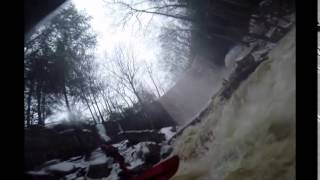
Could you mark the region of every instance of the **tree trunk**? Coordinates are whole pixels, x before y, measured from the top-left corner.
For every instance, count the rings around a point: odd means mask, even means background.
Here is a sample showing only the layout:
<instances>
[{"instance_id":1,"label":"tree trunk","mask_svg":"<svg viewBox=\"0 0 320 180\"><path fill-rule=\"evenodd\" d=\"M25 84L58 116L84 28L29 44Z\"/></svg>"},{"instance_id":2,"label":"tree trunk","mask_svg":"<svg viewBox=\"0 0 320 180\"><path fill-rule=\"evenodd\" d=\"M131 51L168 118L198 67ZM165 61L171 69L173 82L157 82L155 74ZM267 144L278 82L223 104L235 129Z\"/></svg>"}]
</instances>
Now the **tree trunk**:
<instances>
[{"instance_id":1,"label":"tree trunk","mask_svg":"<svg viewBox=\"0 0 320 180\"><path fill-rule=\"evenodd\" d=\"M116 110L113 106L113 110L112 108L109 101L105 96L103 99L108 108L110 113L112 113Z\"/></svg>"},{"instance_id":2,"label":"tree trunk","mask_svg":"<svg viewBox=\"0 0 320 180\"><path fill-rule=\"evenodd\" d=\"M129 108L130 106L130 104L123 94L124 94L126 93L121 93L118 89L114 88L111 88L116 91L118 95L122 96L121 97L127 105ZM129 96L128 98L133 105L134 103L134 102ZM110 101L112 105L113 105L112 101Z\"/></svg>"},{"instance_id":3,"label":"tree trunk","mask_svg":"<svg viewBox=\"0 0 320 180\"><path fill-rule=\"evenodd\" d=\"M46 104L46 98L44 93L42 96L42 116L43 124L45 124L46 112L46 107L45 102Z\"/></svg>"},{"instance_id":4,"label":"tree trunk","mask_svg":"<svg viewBox=\"0 0 320 180\"><path fill-rule=\"evenodd\" d=\"M38 125L43 126L44 124L42 119L41 106L41 90L42 82L39 82L37 85L37 91L36 89L37 93L36 91L37 101L37 105L38 121Z\"/></svg>"},{"instance_id":5,"label":"tree trunk","mask_svg":"<svg viewBox=\"0 0 320 180\"><path fill-rule=\"evenodd\" d=\"M95 104L91 102L92 106L93 109L95 113L97 118L97 122L102 120L99 119L98 113L94 105ZM91 98L90 99L91 101Z\"/></svg>"},{"instance_id":6,"label":"tree trunk","mask_svg":"<svg viewBox=\"0 0 320 180\"><path fill-rule=\"evenodd\" d=\"M63 93L64 95L65 101L68 111L70 111L70 107L67 94L66 84L64 83L63 89Z\"/></svg>"},{"instance_id":7,"label":"tree trunk","mask_svg":"<svg viewBox=\"0 0 320 180\"><path fill-rule=\"evenodd\" d=\"M30 118L31 108L31 104L32 96L34 88L33 85L34 87L34 80L32 77L31 82L29 89L27 103L27 115L26 119L27 127L30 127L31 123Z\"/></svg>"},{"instance_id":8,"label":"tree trunk","mask_svg":"<svg viewBox=\"0 0 320 180\"><path fill-rule=\"evenodd\" d=\"M152 121L147 111L147 109L143 101L140 97L138 93L135 88L133 83L130 83L130 84L135 95L138 99L140 105L141 105L144 116L146 120L149 120L151 129L154 129L154 126Z\"/></svg>"},{"instance_id":9,"label":"tree trunk","mask_svg":"<svg viewBox=\"0 0 320 180\"><path fill-rule=\"evenodd\" d=\"M130 106L130 104L129 102L130 101L132 106L134 104L134 100L129 96L125 94L126 95L124 95L120 93L120 95L127 105L129 108ZM127 97L129 99L129 101L125 98Z\"/></svg>"},{"instance_id":10,"label":"tree trunk","mask_svg":"<svg viewBox=\"0 0 320 180\"><path fill-rule=\"evenodd\" d=\"M92 117L95 124L97 124L97 121L92 110L88 100L85 95L84 90L82 86L80 86L80 88L82 96L81 97L85 102L88 107Z\"/></svg>"},{"instance_id":11,"label":"tree trunk","mask_svg":"<svg viewBox=\"0 0 320 180\"><path fill-rule=\"evenodd\" d=\"M99 108L98 104L94 95L92 94L93 99L98 111L101 118L101 121L104 122L104 119L102 114Z\"/></svg>"},{"instance_id":12,"label":"tree trunk","mask_svg":"<svg viewBox=\"0 0 320 180\"><path fill-rule=\"evenodd\" d=\"M31 125L34 125L35 124L35 120L34 116L35 112L32 110L30 113L30 121Z\"/></svg>"},{"instance_id":13,"label":"tree trunk","mask_svg":"<svg viewBox=\"0 0 320 180\"><path fill-rule=\"evenodd\" d=\"M159 99L161 97L158 86L156 84L153 77L151 72L148 72L151 80L152 80L152 82L156 90L158 97Z\"/></svg>"},{"instance_id":14,"label":"tree trunk","mask_svg":"<svg viewBox=\"0 0 320 180\"><path fill-rule=\"evenodd\" d=\"M133 83L134 82L130 82L130 85L132 89L132 91L138 100L139 104L142 106L143 106L143 102L135 88L135 87Z\"/></svg>"},{"instance_id":15,"label":"tree trunk","mask_svg":"<svg viewBox=\"0 0 320 180\"><path fill-rule=\"evenodd\" d=\"M110 99L110 103L112 107L116 112L119 108L117 108L117 107L113 101L111 100ZM118 104L117 102L116 104Z\"/></svg>"},{"instance_id":16,"label":"tree trunk","mask_svg":"<svg viewBox=\"0 0 320 180\"><path fill-rule=\"evenodd\" d=\"M142 13L153 14L157 15L164 16L168 17L182 20L192 22L193 22L195 21L187 16L178 15L162 13L162 12L153 11L149 11L145 9L137 9L133 7L128 4L120 2L118 3L121 4L121 5L126 7L126 8L130 9L131 12L136 13Z\"/></svg>"},{"instance_id":17,"label":"tree trunk","mask_svg":"<svg viewBox=\"0 0 320 180\"><path fill-rule=\"evenodd\" d=\"M104 99L106 104L108 107L110 113L114 113L112 112L116 109L112 109L112 108L108 99L106 99L108 98Z\"/></svg>"},{"instance_id":18,"label":"tree trunk","mask_svg":"<svg viewBox=\"0 0 320 180\"><path fill-rule=\"evenodd\" d=\"M95 124L97 124L97 122L92 111L88 101L86 97L84 95L83 98L86 104L87 105L93 119Z\"/></svg>"},{"instance_id":19,"label":"tree trunk","mask_svg":"<svg viewBox=\"0 0 320 180\"><path fill-rule=\"evenodd\" d=\"M101 88L100 91L100 92L105 105L109 112L110 113L112 113L112 108L111 110L110 104L109 104L104 92Z\"/></svg>"}]
</instances>

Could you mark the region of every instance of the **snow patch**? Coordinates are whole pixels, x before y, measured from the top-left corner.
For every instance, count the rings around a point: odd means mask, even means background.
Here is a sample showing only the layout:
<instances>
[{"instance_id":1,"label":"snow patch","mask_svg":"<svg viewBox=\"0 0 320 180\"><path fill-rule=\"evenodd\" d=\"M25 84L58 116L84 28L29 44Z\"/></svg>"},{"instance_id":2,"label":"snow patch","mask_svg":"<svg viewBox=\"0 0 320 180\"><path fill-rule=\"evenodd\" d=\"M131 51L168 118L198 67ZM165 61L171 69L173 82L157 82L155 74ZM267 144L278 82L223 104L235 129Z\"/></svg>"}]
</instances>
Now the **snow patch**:
<instances>
[{"instance_id":1,"label":"snow patch","mask_svg":"<svg viewBox=\"0 0 320 180\"><path fill-rule=\"evenodd\" d=\"M82 132L93 132L91 130L87 129L82 129Z\"/></svg>"},{"instance_id":2,"label":"snow patch","mask_svg":"<svg viewBox=\"0 0 320 180\"><path fill-rule=\"evenodd\" d=\"M153 130L128 130L126 131L122 131L118 134L127 133L137 133L150 132L151 133L155 131Z\"/></svg>"},{"instance_id":3,"label":"snow patch","mask_svg":"<svg viewBox=\"0 0 320 180\"><path fill-rule=\"evenodd\" d=\"M69 172L73 170L74 168L75 170L75 164L70 162L60 162L62 163L55 164L50 166L46 168L46 171L51 172Z\"/></svg>"},{"instance_id":4,"label":"snow patch","mask_svg":"<svg viewBox=\"0 0 320 180\"><path fill-rule=\"evenodd\" d=\"M147 145L152 144L156 144L153 142L141 142L137 144L128 148L119 149L119 153L124 157L126 163L127 163L131 165L127 168L131 169L136 167L144 163L145 154L149 153L149 149L148 149ZM119 145L118 145L116 146L121 146ZM123 141L122 143L124 143Z\"/></svg>"},{"instance_id":5,"label":"snow patch","mask_svg":"<svg viewBox=\"0 0 320 180\"><path fill-rule=\"evenodd\" d=\"M237 45L235 46L226 54L225 59L225 63L227 68L231 70L233 70L235 67L237 62L241 60L250 53L255 46L255 44L253 44L248 47L244 45Z\"/></svg>"},{"instance_id":6,"label":"snow patch","mask_svg":"<svg viewBox=\"0 0 320 180\"><path fill-rule=\"evenodd\" d=\"M117 180L121 178L117 175L123 170L120 169L120 165L118 163L114 163L116 164L113 164L112 169L109 176L105 178L102 179L105 180Z\"/></svg>"},{"instance_id":7,"label":"snow patch","mask_svg":"<svg viewBox=\"0 0 320 180\"><path fill-rule=\"evenodd\" d=\"M172 138L175 134L176 133L172 131L173 127L165 127L161 129L160 128L159 133L166 135L165 136L166 141L167 141Z\"/></svg>"},{"instance_id":8,"label":"snow patch","mask_svg":"<svg viewBox=\"0 0 320 180\"><path fill-rule=\"evenodd\" d=\"M28 171L27 174L34 175L49 175L49 173L43 170L38 170L40 171Z\"/></svg>"},{"instance_id":9,"label":"snow patch","mask_svg":"<svg viewBox=\"0 0 320 180\"><path fill-rule=\"evenodd\" d=\"M108 162L108 160L111 164L110 160L112 160L106 156L103 152L101 148L99 148L97 149L91 153L90 158L88 162L91 165L95 165L104 164Z\"/></svg>"}]
</instances>

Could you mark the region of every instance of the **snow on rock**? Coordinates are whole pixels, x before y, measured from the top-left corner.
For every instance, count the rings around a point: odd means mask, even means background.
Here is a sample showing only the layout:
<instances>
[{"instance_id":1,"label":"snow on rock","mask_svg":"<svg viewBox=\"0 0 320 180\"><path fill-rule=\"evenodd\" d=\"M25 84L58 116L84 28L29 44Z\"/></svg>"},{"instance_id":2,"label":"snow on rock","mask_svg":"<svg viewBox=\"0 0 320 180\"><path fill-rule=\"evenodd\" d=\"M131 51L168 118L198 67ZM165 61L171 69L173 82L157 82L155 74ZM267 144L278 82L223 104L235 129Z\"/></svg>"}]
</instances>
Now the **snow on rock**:
<instances>
[{"instance_id":1,"label":"snow on rock","mask_svg":"<svg viewBox=\"0 0 320 180\"><path fill-rule=\"evenodd\" d=\"M175 135L175 132L173 132L173 127L165 127L161 129L160 128L159 133L161 133L165 135L165 138L167 142L172 137Z\"/></svg>"},{"instance_id":2,"label":"snow on rock","mask_svg":"<svg viewBox=\"0 0 320 180\"><path fill-rule=\"evenodd\" d=\"M46 162L36 171L30 171L26 173L34 177L53 176L57 175L67 180L81 179L98 179L113 180L120 179L118 175L122 171L119 164L115 162L112 157L107 157L100 147L92 151L89 155L85 155L72 157L64 161L58 159L54 159ZM124 157L125 161L128 165L128 169L136 168L137 166L144 165L152 165L160 156L160 145L154 142L148 141L141 142L134 145L130 145L129 140L125 140L120 142L112 145L118 149L119 153ZM157 132L154 129L153 132L164 134L167 140L175 134L172 127L166 127L161 129ZM101 125L97 125L97 129L99 132L100 136L106 140L109 138L105 135L104 127ZM162 149L163 154L167 153L171 148L166 144L166 148ZM145 131L134 131L137 132L150 132L150 130Z\"/></svg>"},{"instance_id":3,"label":"snow on rock","mask_svg":"<svg viewBox=\"0 0 320 180\"><path fill-rule=\"evenodd\" d=\"M50 160L42 164L44 165L41 166L45 167L43 166L47 166L59 163L61 161L58 159L52 159L54 160Z\"/></svg>"},{"instance_id":4,"label":"snow on rock","mask_svg":"<svg viewBox=\"0 0 320 180\"><path fill-rule=\"evenodd\" d=\"M121 170L119 165L120 164L116 163L112 165L112 169L109 176L101 179L104 180L117 180L121 178L117 175L123 170Z\"/></svg>"},{"instance_id":5,"label":"snow on rock","mask_svg":"<svg viewBox=\"0 0 320 180\"><path fill-rule=\"evenodd\" d=\"M104 179L110 176L115 176L113 173L119 172L115 169L119 168L118 169L120 168L114 165L118 163L115 163L112 157L107 157L104 153L101 148L99 148L92 152L89 160L88 161L88 171L87 175L88 179Z\"/></svg>"},{"instance_id":6,"label":"snow on rock","mask_svg":"<svg viewBox=\"0 0 320 180\"><path fill-rule=\"evenodd\" d=\"M82 129L82 132L93 132L91 130L87 129Z\"/></svg>"},{"instance_id":7,"label":"snow on rock","mask_svg":"<svg viewBox=\"0 0 320 180\"><path fill-rule=\"evenodd\" d=\"M26 173L34 177L52 176L54 174L64 178L67 180L72 180L76 179L79 180L82 178L94 180L95 179L115 180L119 178L118 174L122 171L119 164L114 162L113 157L107 157L104 153L101 148L96 148L88 157L80 156L72 157L65 161L61 161L57 159L52 160L47 162L42 165L43 168L37 171L30 171ZM149 155L153 153L149 146L157 144L153 142L141 142L132 146L128 147L127 144L129 143L128 139L112 145L118 149L120 154L124 157L125 161L129 165L128 168L131 169L146 163ZM171 130L168 128L164 128L166 132ZM168 145L167 149L170 147Z\"/></svg>"},{"instance_id":8,"label":"snow on rock","mask_svg":"<svg viewBox=\"0 0 320 180\"><path fill-rule=\"evenodd\" d=\"M75 163L74 164L76 168L85 168L87 167L89 163L87 161L86 162L84 157L82 157L80 159L79 155L78 157L74 157L68 160L67 162Z\"/></svg>"},{"instance_id":9,"label":"snow on rock","mask_svg":"<svg viewBox=\"0 0 320 180\"><path fill-rule=\"evenodd\" d=\"M74 163L70 162L60 162L62 163L58 163L47 167L46 170L46 171L51 172L63 172L67 173L72 171L76 168Z\"/></svg>"},{"instance_id":10,"label":"snow on rock","mask_svg":"<svg viewBox=\"0 0 320 180\"><path fill-rule=\"evenodd\" d=\"M68 180L74 180L75 179L79 180L78 176L77 178L77 173L71 173L73 174L69 174L65 176L65 179Z\"/></svg>"},{"instance_id":11,"label":"snow on rock","mask_svg":"<svg viewBox=\"0 0 320 180\"><path fill-rule=\"evenodd\" d=\"M137 133L150 132L151 133L155 131L153 130L149 129L151 130L147 129L145 130L132 130L120 131L119 134L126 133Z\"/></svg>"},{"instance_id":12,"label":"snow on rock","mask_svg":"<svg viewBox=\"0 0 320 180\"><path fill-rule=\"evenodd\" d=\"M88 165L85 161L83 157L79 156L75 157L73 157L66 161L61 161L57 159L55 159L48 161L41 165L41 169L37 171L30 171L26 173L29 174L36 178L40 178L44 176L46 177L50 177L54 175L58 175L63 176L67 179L65 180L70 180L77 179L74 177L79 177L79 171L81 171L81 169L85 169Z\"/></svg>"},{"instance_id":13,"label":"snow on rock","mask_svg":"<svg viewBox=\"0 0 320 180\"><path fill-rule=\"evenodd\" d=\"M28 171L27 174L39 176L37 175L49 175L49 173L44 170L40 170L38 171Z\"/></svg>"},{"instance_id":14,"label":"snow on rock","mask_svg":"<svg viewBox=\"0 0 320 180\"><path fill-rule=\"evenodd\" d=\"M42 180L57 179L56 177L55 177L51 174L50 173L43 170L38 170L40 171L30 171L26 172L25 177L25 179L37 179Z\"/></svg>"},{"instance_id":15,"label":"snow on rock","mask_svg":"<svg viewBox=\"0 0 320 180\"><path fill-rule=\"evenodd\" d=\"M261 61L261 56L262 58L263 54L265 54L271 51L276 45L275 43L268 42L262 41L258 40L260 41L257 41L257 45L259 48L255 51L253 51L251 55L252 55L255 61Z\"/></svg>"},{"instance_id":16,"label":"snow on rock","mask_svg":"<svg viewBox=\"0 0 320 180\"><path fill-rule=\"evenodd\" d=\"M118 143L112 145L117 148L119 152L125 151L127 148L127 143L130 141L126 140L124 140Z\"/></svg>"},{"instance_id":17,"label":"snow on rock","mask_svg":"<svg viewBox=\"0 0 320 180\"><path fill-rule=\"evenodd\" d=\"M143 154L149 150L147 149L146 151L145 143L139 143L131 147L127 147L128 140L125 140L113 145L114 147L118 148L119 152L124 158L126 163L130 164L131 165L127 168L131 169L144 163L144 158Z\"/></svg>"},{"instance_id":18,"label":"snow on rock","mask_svg":"<svg viewBox=\"0 0 320 180\"><path fill-rule=\"evenodd\" d=\"M295 179L295 85L295 29L293 28L277 45L268 55L268 60L262 62L254 72L235 90L230 99L225 99L217 97L213 99L214 105L214 111L205 116L201 122L188 128L178 137L174 143L174 153L178 155L181 159L178 171L172 180L184 179L237 180L254 180L258 179L287 180Z\"/></svg>"},{"instance_id":19,"label":"snow on rock","mask_svg":"<svg viewBox=\"0 0 320 180\"><path fill-rule=\"evenodd\" d=\"M230 51L226 54L225 59L225 61L226 67L231 68L235 66L235 63L237 59L239 59L240 56L244 56L241 54L246 54L247 51L248 53L249 48L243 45L237 45L235 46L229 50Z\"/></svg>"},{"instance_id":20,"label":"snow on rock","mask_svg":"<svg viewBox=\"0 0 320 180\"><path fill-rule=\"evenodd\" d=\"M129 167L127 168L131 169L136 167L142 164L144 164L145 156L145 155L149 153L150 151L148 147L149 144L156 144L153 142L141 142L130 147L127 147L128 140L125 140L113 145L114 147L118 148L120 154L124 157L125 161L125 162L129 164Z\"/></svg>"},{"instance_id":21,"label":"snow on rock","mask_svg":"<svg viewBox=\"0 0 320 180\"><path fill-rule=\"evenodd\" d=\"M227 75L233 71L234 71L236 67L238 62L242 60L252 52L258 45L259 41L258 42L254 42L247 46L242 44L237 45L230 49L228 53L226 54L225 59L225 63L227 68L229 72Z\"/></svg>"},{"instance_id":22,"label":"snow on rock","mask_svg":"<svg viewBox=\"0 0 320 180\"><path fill-rule=\"evenodd\" d=\"M83 156L75 156L77 157L73 157L68 160L70 161L75 161L83 158L81 157Z\"/></svg>"},{"instance_id":23,"label":"snow on rock","mask_svg":"<svg viewBox=\"0 0 320 180\"><path fill-rule=\"evenodd\" d=\"M107 157L104 153L101 148L99 148L97 149L90 154L90 159L88 160L88 164L93 165L95 165L104 164L108 162L109 163L111 163L111 158Z\"/></svg>"}]
</instances>

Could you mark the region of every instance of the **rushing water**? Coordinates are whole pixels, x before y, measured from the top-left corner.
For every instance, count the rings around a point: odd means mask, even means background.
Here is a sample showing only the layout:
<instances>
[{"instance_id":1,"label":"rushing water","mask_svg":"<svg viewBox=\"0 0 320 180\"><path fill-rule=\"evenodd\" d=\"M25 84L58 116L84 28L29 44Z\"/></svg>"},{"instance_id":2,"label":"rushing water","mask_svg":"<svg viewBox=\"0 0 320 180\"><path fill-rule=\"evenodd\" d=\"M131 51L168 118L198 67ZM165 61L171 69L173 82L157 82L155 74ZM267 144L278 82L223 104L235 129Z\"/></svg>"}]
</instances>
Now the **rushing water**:
<instances>
[{"instance_id":1,"label":"rushing water","mask_svg":"<svg viewBox=\"0 0 320 180\"><path fill-rule=\"evenodd\" d=\"M185 131L175 142L174 152L182 158L180 166L176 175L173 179L183 179L238 180L291 180L295 179L295 77L295 28L293 28L277 45L269 54L269 59L261 64L250 76L247 80L242 83L229 100L224 102L217 98L214 98L210 106L211 112L206 116L202 118L202 122L185 130Z\"/></svg>"}]
</instances>

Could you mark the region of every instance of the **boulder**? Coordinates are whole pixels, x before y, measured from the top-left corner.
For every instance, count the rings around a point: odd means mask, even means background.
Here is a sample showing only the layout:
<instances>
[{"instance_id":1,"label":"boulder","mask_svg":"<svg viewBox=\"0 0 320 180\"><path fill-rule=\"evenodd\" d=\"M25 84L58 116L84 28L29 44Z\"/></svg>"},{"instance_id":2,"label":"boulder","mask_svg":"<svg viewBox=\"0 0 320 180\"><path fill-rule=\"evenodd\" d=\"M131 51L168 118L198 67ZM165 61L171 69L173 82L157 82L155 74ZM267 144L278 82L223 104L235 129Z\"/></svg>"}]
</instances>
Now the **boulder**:
<instances>
[{"instance_id":1,"label":"boulder","mask_svg":"<svg viewBox=\"0 0 320 180\"><path fill-rule=\"evenodd\" d=\"M109 176L112 169L110 168L109 167L108 163L103 163L101 164L93 164L89 166L87 177L92 178L101 178Z\"/></svg>"},{"instance_id":2,"label":"boulder","mask_svg":"<svg viewBox=\"0 0 320 180\"><path fill-rule=\"evenodd\" d=\"M149 150L149 152L145 154L145 164L153 166L151 165L153 165L159 162L161 158L160 155L161 146L160 146L157 144L148 144L147 146Z\"/></svg>"}]
</instances>

